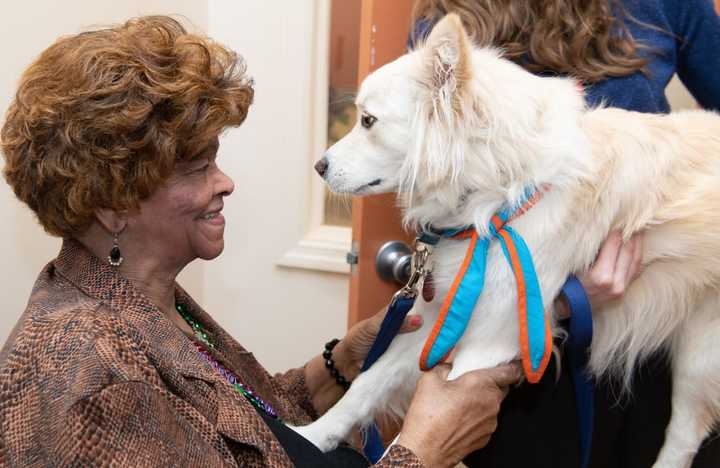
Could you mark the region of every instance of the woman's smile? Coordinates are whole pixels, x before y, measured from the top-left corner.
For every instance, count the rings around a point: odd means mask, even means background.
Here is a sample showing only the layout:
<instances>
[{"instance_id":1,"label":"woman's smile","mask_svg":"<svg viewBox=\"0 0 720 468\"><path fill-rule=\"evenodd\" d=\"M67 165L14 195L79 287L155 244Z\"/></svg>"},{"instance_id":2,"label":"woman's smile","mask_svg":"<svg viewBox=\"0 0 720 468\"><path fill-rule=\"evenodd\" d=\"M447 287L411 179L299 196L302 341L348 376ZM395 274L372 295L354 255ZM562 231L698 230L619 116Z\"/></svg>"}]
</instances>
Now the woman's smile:
<instances>
[{"instance_id":1,"label":"woman's smile","mask_svg":"<svg viewBox=\"0 0 720 468\"><path fill-rule=\"evenodd\" d=\"M209 225L220 227L224 227L225 223L225 219L221 211L222 211L223 207L221 207L213 211L207 212L199 218L199 220Z\"/></svg>"}]
</instances>

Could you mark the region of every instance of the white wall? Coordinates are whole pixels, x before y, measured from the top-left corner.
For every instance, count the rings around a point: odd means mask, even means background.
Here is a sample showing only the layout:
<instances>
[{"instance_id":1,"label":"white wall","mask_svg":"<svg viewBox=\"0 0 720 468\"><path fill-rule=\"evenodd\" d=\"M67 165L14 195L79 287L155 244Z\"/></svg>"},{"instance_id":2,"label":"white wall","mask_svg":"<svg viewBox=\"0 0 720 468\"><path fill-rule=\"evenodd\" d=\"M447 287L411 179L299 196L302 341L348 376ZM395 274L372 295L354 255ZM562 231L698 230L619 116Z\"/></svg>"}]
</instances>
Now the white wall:
<instances>
[{"instance_id":1,"label":"white wall","mask_svg":"<svg viewBox=\"0 0 720 468\"><path fill-rule=\"evenodd\" d=\"M698 108L697 102L695 100L676 75L675 75L669 84L665 91L668 100L673 111L676 111L686 109L693 109Z\"/></svg>"},{"instance_id":2,"label":"white wall","mask_svg":"<svg viewBox=\"0 0 720 468\"><path fill-rule=\"evenodd\" d=\"M7 2L0 6L0 55L4 61L0 71L0 112L4 115L20 75L31 60L60 35L74 33L93 26L117 23L141 14L181 14L195 27L237 50L247 58L250 73L256 78L256 102L244 127L230 131L222 140L219 163L236 182L236 192L226 201L226 251L218 260L193 263L181 276L180 281L207 310L273 372L299 365L320 351L325 340L342 335L346 325L347 276L277 268L273 263L299 240L304 232L312 156L310 152L310 49L314 2L307 0L242 1L218 0L74 0L70 1L36 0L27 2ZM45 234L24 205L19 204L5 182L0 180L0 212L5 222L0 223L0 344L4 341L24 308L33 283L40 269L57 254L60 241Z\"/></svg>"},{"instance_id":3,"label":"white wall","mask_svg":"<svg viewBox=\"0 0 720 468\"><path fill-rule=\"evenodd\" d=\"M274 370L302 363L320 351L325 341L343 335L347 318L348 276L280 268L272 264L301 239L304 233L313 163L318 155L310 154L312 126L311 116L312 56L314 12L312 0L210 0L209 27L211 36L244 55L256 85L255 103L247 120L239 130L229 132L221 141L219 165L235 179L236 191L226 202L226 252L206 270L204 286L205 305L238 339L255 353L263 364Z\"/></svg>"}]
</instances>

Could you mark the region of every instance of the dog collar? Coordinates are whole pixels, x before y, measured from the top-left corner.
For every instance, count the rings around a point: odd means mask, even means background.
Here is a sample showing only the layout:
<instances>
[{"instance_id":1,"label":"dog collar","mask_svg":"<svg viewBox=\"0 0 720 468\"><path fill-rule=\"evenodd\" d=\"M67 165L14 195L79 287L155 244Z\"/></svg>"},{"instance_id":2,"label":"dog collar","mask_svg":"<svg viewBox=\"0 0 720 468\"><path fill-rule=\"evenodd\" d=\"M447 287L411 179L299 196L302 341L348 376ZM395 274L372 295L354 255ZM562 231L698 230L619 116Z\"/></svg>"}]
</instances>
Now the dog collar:
<instances>
[{"instance_id":1,"label":"dog collar","mask_svg":"<svg viewBox=\"0 0 720 468\"><path fill-rule=\"evenodd\" d=\"M437 320L425 344L420 359L420 369L427 370L444 361L464 333L478 299L483 291L488 249L493 238L500 242L504 255L513 272L516 282L521 355L525 374L529 382L538 383L548 364L552 349L552 341L549 319L545 316L541 291L530 251L522 237L507 224L533 207L542 196L544 189L527 189L522 200L515 209L505 209L493 215L489 227L489 236L480 239L474 225L442 230L424 229L417 239L434 246L441 238L458 239L471 239L464 260L443 303Z\"/></svg>"},{"instance_id":2,"label":"dog collar","mask_svg":"<svg viewBox=\"0 0 720 468\"><path fill-rule=\"evenodd\" d=\"M417 240L426 244L434 246L443 238L452 238L458 234L474 228L473 224L466 226L439 230L429 226L421 230L418 235Z\"/></svg>"}]
</instances>

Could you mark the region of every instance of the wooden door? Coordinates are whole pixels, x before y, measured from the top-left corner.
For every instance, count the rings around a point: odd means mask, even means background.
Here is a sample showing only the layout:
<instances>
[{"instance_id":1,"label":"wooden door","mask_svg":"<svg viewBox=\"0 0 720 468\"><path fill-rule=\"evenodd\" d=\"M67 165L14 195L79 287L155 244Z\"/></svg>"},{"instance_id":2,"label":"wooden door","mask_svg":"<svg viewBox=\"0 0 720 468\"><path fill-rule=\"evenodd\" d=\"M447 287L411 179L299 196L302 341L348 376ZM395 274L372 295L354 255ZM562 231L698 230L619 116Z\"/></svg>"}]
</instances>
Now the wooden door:
<instances>
[{"instance_id":1,"label":"wooden door","mask_svg":"<svg viewBox=\"0 0 720 468\"><path fill-rule=\"evenodd\" d=\"M357 262L352 268L350 283L349 316L348 322L349 326L372 315L385 306L392 295L399 287L395 284L382 280L375 271L375 257L380 247L389 240L403 240L409 243L412 237L403 231L401 225L401 215L395 205L395 194L354 198L352 204L352 233L353 250L357 255ZM412 0L363 0L361 12L359 66L358 73L360 82L371 72L405 53L410 27Z\"/></svg>"}]
</instances>

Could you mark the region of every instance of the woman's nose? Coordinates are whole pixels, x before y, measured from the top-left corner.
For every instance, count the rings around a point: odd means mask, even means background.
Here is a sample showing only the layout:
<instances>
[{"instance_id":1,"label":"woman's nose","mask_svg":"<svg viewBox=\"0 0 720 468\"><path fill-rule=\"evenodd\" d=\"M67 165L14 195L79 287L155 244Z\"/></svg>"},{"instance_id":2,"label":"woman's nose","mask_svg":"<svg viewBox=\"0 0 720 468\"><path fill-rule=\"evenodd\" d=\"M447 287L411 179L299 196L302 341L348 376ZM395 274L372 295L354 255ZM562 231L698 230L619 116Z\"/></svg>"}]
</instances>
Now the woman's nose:
<instances>
[{"instance_id":1,"label":"woman's nose","mask_svg":"<svg viewBox=\"0 0 720 468\"><path fill-rule=\"evenodd\" d=\"M315 169L320 176L324 178L325 175L328 167L328 162L327 157L324 157L318 161L314 166Z\"/></svg>"},{"instance_id":2,"label":"woman's nose","mask_svg":"<svg viewBox=\"0 0 720 468\"><path fill-rule=\"evenodd\" d=\"M219 193L223 196L227 196L231 194L234 190L234 183L232 179L226 174L222 170L218 170L218 174L220 179L217 186Z\"/></svg>"}]
</instances>

